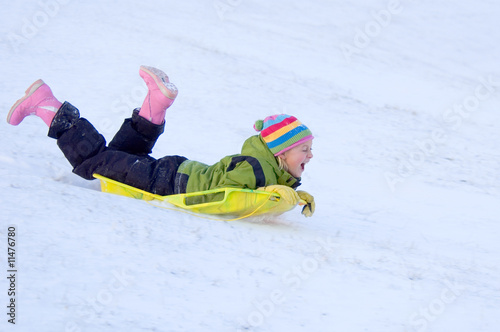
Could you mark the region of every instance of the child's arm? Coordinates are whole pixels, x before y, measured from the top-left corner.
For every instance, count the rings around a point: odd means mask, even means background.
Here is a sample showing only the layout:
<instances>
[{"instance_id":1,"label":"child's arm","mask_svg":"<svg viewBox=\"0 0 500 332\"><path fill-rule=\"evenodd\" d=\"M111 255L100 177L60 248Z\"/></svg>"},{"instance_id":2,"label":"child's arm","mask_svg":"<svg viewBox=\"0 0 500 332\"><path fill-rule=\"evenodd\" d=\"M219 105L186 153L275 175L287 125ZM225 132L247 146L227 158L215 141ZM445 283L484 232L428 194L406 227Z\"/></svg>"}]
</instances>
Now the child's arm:
<instances>
[{"instance_id":1,"label":"child's arm","mask_svg":"<svg viewBox=\"0 0 500 332\"><path fill-rule=\"evenodd\" d=\"M296 191L292 188L286 186L280 185L269 185L271 186L261 187L256 190L261 190L269 192L273 192L278 194L288 203L292 205L297 205L301 199L306 202L302 210L302 214L306 217L311 217L315 210L315 206L314 197L305 191Z\"/></svg>"},{"instance_id":2,"label":"child's arm","mask_svg":"<svg viewBox=\"0 0 500 332\"><path fill-rule=\"evenodd\" d=\"M281 185L271 185L269 186L257 188L257 190L260 190L279 194L281 198L285 200L288 204L292 205L296 205L300 202L300 198L298 194L293 188Z\"/></svg>"}]
</instances>

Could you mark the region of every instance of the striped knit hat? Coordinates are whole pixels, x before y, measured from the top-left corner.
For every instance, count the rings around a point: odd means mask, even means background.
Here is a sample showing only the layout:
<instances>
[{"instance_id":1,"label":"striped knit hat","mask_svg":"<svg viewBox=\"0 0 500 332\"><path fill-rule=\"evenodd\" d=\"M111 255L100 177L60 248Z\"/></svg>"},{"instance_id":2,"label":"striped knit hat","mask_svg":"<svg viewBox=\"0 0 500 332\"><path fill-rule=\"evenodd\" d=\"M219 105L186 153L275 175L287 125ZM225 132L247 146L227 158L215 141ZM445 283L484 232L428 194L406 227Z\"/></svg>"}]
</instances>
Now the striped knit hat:
<instances>
[{"instance_id":1,"label":"striped knit hat","mask_svg":"<svg viewBox=\"0 0 500 332\"><path fill-rule=\"evenodd\" d=\"M257 131L261 132L260 135L274 155L277 156L294 147L314 138L310 130L293 116L282 114L267 117L263 120L257 120L253 128Z\"/></svg>"}]
</instances>

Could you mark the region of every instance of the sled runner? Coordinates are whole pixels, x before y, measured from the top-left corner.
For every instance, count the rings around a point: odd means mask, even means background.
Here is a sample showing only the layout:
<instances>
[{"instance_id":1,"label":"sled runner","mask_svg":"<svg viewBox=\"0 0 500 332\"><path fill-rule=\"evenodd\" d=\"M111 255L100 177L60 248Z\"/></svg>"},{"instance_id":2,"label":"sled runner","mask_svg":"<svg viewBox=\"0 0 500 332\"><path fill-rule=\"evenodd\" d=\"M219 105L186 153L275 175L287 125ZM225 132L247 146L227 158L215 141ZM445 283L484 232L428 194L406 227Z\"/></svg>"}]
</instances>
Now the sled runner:
<instances>
[{"instance_id":1,"label":"sled runner","mask_svg":"<svg viewBox=\"0 0 500 332\"><path fill-rule=\"evenodd\" d=\"M170 205L197 214L220 215L232 216L239 217L234 220L256 215L267 214L271 214L278 215L293 209L295 205L288 204L285 200L281 200L279 194L262 191L248 189L232 188L223 188L191 193L164 196L153 194L97 174L92 175L101 181L101 191L114 194L147 201L153 205L160 207L166 208Z\"/></svg>"}]
</instances>

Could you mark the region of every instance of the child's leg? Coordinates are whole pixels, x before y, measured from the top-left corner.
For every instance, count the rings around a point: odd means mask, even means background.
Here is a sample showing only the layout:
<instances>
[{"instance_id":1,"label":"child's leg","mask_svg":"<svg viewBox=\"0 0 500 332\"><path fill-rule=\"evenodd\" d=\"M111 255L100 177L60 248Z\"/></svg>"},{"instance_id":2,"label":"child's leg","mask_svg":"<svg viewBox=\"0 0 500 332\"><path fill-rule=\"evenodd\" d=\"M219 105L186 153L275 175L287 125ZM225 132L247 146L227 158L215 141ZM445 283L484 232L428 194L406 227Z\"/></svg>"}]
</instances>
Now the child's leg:
<instances>
[{"instance_id":1,"label":"child's leg","mask_svg":"<svg viewBox=\"0 0 500 332\"><path fill-rule=\"evenodd\" d=\"M113 141L112 148L106 147L106 142L103 136L85 118L80 118L78 109L67 102L61 104L52 94L48 86L40 80L29 86L25 96L16 102L9 113L7 120L11 125L18 125L27 115L38 115L49 127L48 136L57 139L57 143L67 159L73 167L73 172L86 179L94 179L92 174L97 173L144 190L162 195L174 194L174 181L178 166L187 158L178 156L170 156L156 160L148 155L157 138L163 131L163 125L154 125L136 113L124 125ZM130 133L130 138L139 140L133 143L127 138Z\"/></svg>"},{"instance_id":2,"label":"child's leg","mask_svg":"<svg viewBox=\"0 0 500 332\"><path fill-rule=\"evenodd\" d=\"M149 155L158 138L164 132L164 124L158 125L152 123L139 115L139 110L134 110L131 118L125 120L121 127L109 144L110 149L122 151L137 155Z\"/></svg>"},{"instance_id":3,"label":"child's leg","mask_svg":"<svg viewBox=\"0 0 500 332\"><path fill-rule=\"evenodd\" d=\"M181 163L188 159L181 156L166 156L157 160L151 157L145 156L136 156L120 151L108 150L100 154L87 160L73 171L78 172L84 170L89 173L96 173L145 191L160 195L171 195L176 193L175 187L175 179L177 174L177 170Z\"/></svg>"},{"instance_id":4,"label":"child's leg","mask_svg":"<svg viewBox=\"0 0 500 332\"><path fill-rule=\"evenodd\" d=\"M85 161L102 153L107 150L105 138L101 135L89 121L84 118L80 118L78 109L66 101L58 111L49 129L48 136L57 140L57 144L69 162L73 167L75 173L88 180L93 179L91 171L87 172L82 170L76 171Z\"/></svg>"},{"instance_id":5,"label":"child's leg","mask_svg":"<svg viewBox=\"0 0 500 332\"><path fill-rule=\"evenodd\" d=\"M162 132L163 126L158 126L161 130L151 137L147 137L132 129L132 123L139 117L136 113L132 119L127 119L114 140L116 145L116 138L140 138L138 142L124 142L122 147L128 147L130 151L119 150L107 147L105 139L94 127L90 122L83 118L74 121L70 127L58 132L57 143L67 159L73 167L73 172L86 179L94 179L93 174L96 173L138 188L143 190L161 195L170 195L174 193L174 182L178 167L187 158L178 156L168 156L157 160L149 156L145 150L152 147L157 137ZM53 120L68 118L68 114L74 114L76 109L70 103L64 103ZM132 135L126 134L128 130L132 130ZM150 126L155 126L143 119ZM62 120L59 125L65 125ZM131 152L133 149L139 153ZM139 125L144 124L139 120Z\"/></svg>"},{"instance_id":6,"label":"child's leg","mask_svg":"<svg viewBox=\"0 0 500 332\"><path fill-rule=\"evenodd\" d=\"M40 117L49 127L58 109L61 107L62 103L57 100L53 95L50 87L41 80L37 80L27 89L25 95L14 104L10 110L7 117L7 122L12 125L17 125L21 123L26 116L35 115Z\"/></svg>"},{"instance_id":7,"label":"child's leg","mask_svg":"<svg viewBox=\"0 0 500 332\"><path fill-rule=\"evenodd\" d=\"M139 73L145 82L148 88L148 93L143 103L139 113L140 116L157 125L164 123L165 114L168 107L170 107L174 101L178 93L176 86L170 82L168 76L162 71L153 67L141 66Z\"/></svg>"},{"instance_id":8,"label":"child's leg","mask_svg":"<svg viewBox=\"0 0 500 332\"><path fill-rule=\"evenodd\" d=\"M125 120L122 126L110 143L108 148L140 155L145 155L150 154L157 139L164 131L164 119L166 111L173 103L177 95L177 88L169 80L168 76L162 71L153 67L141 66L139 71L140 75L144 80L148 88L148 93L143 103L141 108L134 110L132 117Z\"/></svg>"}]
</instances>

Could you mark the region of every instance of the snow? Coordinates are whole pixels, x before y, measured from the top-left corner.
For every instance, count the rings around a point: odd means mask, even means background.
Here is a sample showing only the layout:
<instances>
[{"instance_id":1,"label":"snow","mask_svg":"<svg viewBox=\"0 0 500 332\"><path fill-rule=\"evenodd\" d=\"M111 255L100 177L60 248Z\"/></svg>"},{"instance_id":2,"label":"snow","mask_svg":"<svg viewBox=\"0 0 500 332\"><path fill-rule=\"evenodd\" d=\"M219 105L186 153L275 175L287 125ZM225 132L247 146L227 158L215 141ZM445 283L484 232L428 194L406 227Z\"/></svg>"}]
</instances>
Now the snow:
<instances>
[{"instance_id":1,"label":"snow","mask_svg":"<svg viewBox=\"0 0 500 332\"><path fill-rule=\"evenodd\" d=\"M33 81L42 77L59 99L71 101L109 140L134 107L139 107L147 90L137 71L142 64L162 68L179 89L179 96L167 114L167 129L154 149L154 157L177 153L209 164L238 151L243 141L254 133L253 122L268 115L285 112L297 116L314 132L314 159L307 165L302 188L315 196L318 210L310 220L302 217L297 209L278 217L229 222L213 221L150 206L144 202L101 193L97 181L88 182L74 175L40 118L28 118L16 128L1 121L0 153L1 197L0 231L2 274L0 280L1 331L398 331L497 331L500 324L499 239L500 155L498 148L500 128L500 49L497 29L500 4L492 0L476 1L426 0L272 1L215 0L211 1L116 1L22 0L2 5L0 107L2 118ZM8 321L7 226L16 225L17 283L15 328Z\"/></svg>"}]
</instances>

